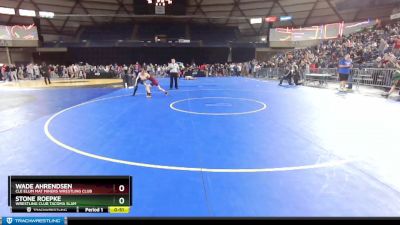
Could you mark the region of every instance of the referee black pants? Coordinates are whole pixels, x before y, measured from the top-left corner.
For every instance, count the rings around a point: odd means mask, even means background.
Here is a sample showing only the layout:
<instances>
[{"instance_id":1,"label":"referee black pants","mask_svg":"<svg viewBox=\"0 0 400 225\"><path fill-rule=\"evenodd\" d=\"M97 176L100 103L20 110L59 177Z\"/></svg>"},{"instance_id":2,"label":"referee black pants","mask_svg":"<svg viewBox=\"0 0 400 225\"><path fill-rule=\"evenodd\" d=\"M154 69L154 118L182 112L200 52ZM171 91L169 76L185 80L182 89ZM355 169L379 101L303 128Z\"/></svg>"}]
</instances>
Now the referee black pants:
<instances>
[{"instance_id":1,"label":"referee black pants","mask_svg":"<svg viewBox=\"0 0 400 225\"><path fill-rule=\"evenodd\" d=\"M46 85L51 84L50 77L51 76L43 76L44 80Z\"/></svg>"},{"instance_id":2,"label":"referee black pants","mask_svg":"<svg viewBox=\"0 0 400 225\"><path fill-rule=\"evenodd\" d=\"M178 73L170 73L170 89L172 89L174 85L174 81L175 83L175 88L178 89L178 78L177 80L178 76Z\"/></svg>"},{"instance_id":3,"label":"referee black pants","mask_svg":"<svg viewBox=\"0 0 400 225\"><path fill-rule=\"evenodd\" d=\"M132 79L128 74L124 74L126 75L123 75L123 83L125 87L125 84L127 88L128 87L132 86Z\"/></svg>"}]
</instances>

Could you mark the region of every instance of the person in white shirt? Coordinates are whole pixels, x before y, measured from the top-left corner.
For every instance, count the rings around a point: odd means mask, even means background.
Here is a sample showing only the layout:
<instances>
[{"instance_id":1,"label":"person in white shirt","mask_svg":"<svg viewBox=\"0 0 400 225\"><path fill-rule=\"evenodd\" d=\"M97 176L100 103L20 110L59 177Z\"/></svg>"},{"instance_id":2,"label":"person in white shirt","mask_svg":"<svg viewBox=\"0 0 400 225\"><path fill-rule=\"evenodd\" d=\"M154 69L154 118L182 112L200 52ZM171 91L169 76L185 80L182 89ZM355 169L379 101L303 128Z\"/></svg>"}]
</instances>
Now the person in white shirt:
<instances>
[{"instance_id":1,"label":"person in white shirt","mask_svg":"<svg viewBox=\"0 0 400 225\"><path fill-rule=\"evenodd\" d=\"M74 78L79 78L79 74L80 70L78 65L76 63L73 68L74 74Z\"/></svg>"},{"instance_id":2,"label":"person in white shirt","mask_svg":"<svg viewBox=\"0 0 400 225\"><path fill-rule=\"evenodd\" d=\"M63 76L61 77L66 78L68 77L68 68L66 66L62 66L62 72Z\"/></svg>"},{"instance_id":3,"label":"person in white shirt","mask_svg":"<svg viewBox=\"0 0 400 225\"><path fill-rule=\"evenodd\" d=\"M28 77L34 80L36 79L34 75L34 73L33 64L29 64L27 67L27 73Z\"/></svg>"},{"instance_id":4,"label":"person in white shirt","mask_svg":"<svg viewBox=\"0 0 400 225\"><path fill-rule=\"evenodd\" d=\"M18 75L17 73L18 79L23 79L24 77L24 66L22 65L18 67Z\"/></svg>"},{"instance_id":5,"label":"person in white shirt","mask_svg":"<svg viewBox=\"0 0 400 225\"><path fill-rule=\"evenodd\" d=\"M173 85L175 81L175 89L178 89L178 74L180 70L179 71L179 66L176 62L175 59L172 59L170 65L169 63L168 68L170 76L170 89L172 89L174 85Z\"/></svg>"},{"instance_id":6,"label":"person in white shirt","mask_svg":"<svg viewBox=\"0 0 400 225\"><path fill-rule=\"evenodd\" d=\"M33 74L34 76L35 81L37 77L38 78L40 73L39 68L40 67L36 64L34 64L33 68L33 72L34 72Z\"/></svg>"},{"instance_id":7,"label":"person in white shirt","mask_svg":"<svg viewBox=\"0 0 400 225\"><path fill-rule=\"evenodd\" d=\"M69 78L72 78L74 75L74 68L73 70L74 64L73 64L69 66L68 70L68 74Z\"/></svg>"}]
</instances>

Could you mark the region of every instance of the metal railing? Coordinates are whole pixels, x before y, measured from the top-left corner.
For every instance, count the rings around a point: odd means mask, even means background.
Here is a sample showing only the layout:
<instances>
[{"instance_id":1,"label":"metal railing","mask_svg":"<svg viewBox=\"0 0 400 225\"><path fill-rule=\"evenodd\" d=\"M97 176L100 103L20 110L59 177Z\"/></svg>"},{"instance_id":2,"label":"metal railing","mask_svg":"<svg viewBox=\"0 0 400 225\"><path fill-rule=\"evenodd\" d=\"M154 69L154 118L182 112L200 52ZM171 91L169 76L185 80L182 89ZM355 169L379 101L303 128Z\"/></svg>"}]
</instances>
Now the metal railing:
<instances>
[{"instance_id":1,"label":"metal railing","mask_svg":"<svg viewBox=\"0 0 400 225\"><path fill-rule=\"evenodd\" d=\"M392 86L393 80L392 80L395 69L371 68L366 68L362 69L354 68L351 72L349 81L354 84L358 86L358 85L388 88ZM309 71L301 70L299 71L300 77L303 81L305 78L305 74L310 73L325 74L329 74L332 76L327 79L328 82L338 82L338 74L336 68L319 68L315 69L310 69ZM281 68L263 68L256 72L254 76L259 78L274 79L278 79L284 74L284 70Z\"/></svg>"},{"instance_id":2,"label":"metal railing","mask_svg":"<svg viewBox=\"0 0 400 225\"><path fill-rule=\"evenodd\" d=\"M379 87L388 87L392 86L393 80L392 80L395 70L393 69L388 69L370 68L366 68L364 69L358 70L358 73L356 77L360 85L372 86Z\"/></svg>"},{"instance_id":3,"label":"metal railing","mask_svg":"<svg viewBox=\"0 0 400 225\"><path fill-rule=\"evenodd\" d=\"M283 75L284 71L282 68L262 68L255 73L255 77L262 78L272 79L276 79Z\"/></svg>"}]
</instances>

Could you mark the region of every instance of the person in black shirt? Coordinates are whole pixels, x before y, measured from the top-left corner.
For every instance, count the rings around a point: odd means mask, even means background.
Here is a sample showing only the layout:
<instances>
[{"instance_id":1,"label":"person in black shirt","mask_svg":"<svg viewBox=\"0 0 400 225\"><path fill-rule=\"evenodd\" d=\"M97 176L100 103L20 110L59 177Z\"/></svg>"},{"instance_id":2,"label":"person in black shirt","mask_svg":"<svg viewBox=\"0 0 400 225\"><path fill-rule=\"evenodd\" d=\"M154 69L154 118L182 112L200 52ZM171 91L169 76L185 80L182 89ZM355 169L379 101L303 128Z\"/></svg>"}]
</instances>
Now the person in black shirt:
<instances>
[{"instance_id":1,"label":"person in black shirt","mask_svg":"<svg viewBox=\"0 0 400 225\"><path fill-rule=\"evenodd\" d=\"M3 81L3 73L5 73L4 69L4 65L3 64L0 68L0 81Z\"/></svg>"},{"instance_id":2,"label":"person in black shirt","mask_svg":"<svg viewBox=\"0 0 400 225\"><path fill-rule=\"evenodd\" d=\"M13 64L11 64L10 67L10 74L11 80L15 80L16 81L18 80L17 75L17 69L15 65Z\"/></svg>"},{"instance_id":3,"label":"person in black shirt","mask_svg":"<svg viewBox=\"0 0 400 225\"><path fill-rule=\"evenodd\" d=\"M11 81L13 81L11 79L10 70L10 66L6 64L5 67L4 72L5 70L5 76L6 80Z\"/></svg>"},{"instance_id":4,"label":"person in black shirt","mask_svg":"<svg viewBox=\"0 0 400 225\"><path fill-rule=\"evenodd\" d=\"M286 81L290 84L288 85L292 85L292 76L293 72L291 67L289 66L288 65L285 69L285 75L281 77L279 85L282 85L283 81L286 80L288 80Z\"/></svg>"},{"instance_id":5,"label":"person in black shirt","mask_svg":"<svg viewBox=\"0 0 400 225\"><path fill-rule=\"evenodd\" d=\"M123 74L122 79L123 77L123 83L125 88L129 88L130 85L131 87L131 79L132 79L129 75L128 70L129 72L128 67L124 66L123 70Z\"/></svg>"},{"instance_id":6,"label":"person in black shirt","mask_svg":"<svg viewBox=\"0 0 400 225\"><path fill-rule=\"evenodd\" d=\"M300 82L301 77L300 76L300 71L298 65L294 62L292 66L293 69L292 70L293 80L296 86L297 85L302 85L302 82Z\"/></svg>"},{"instance_id":7,"label":"person in black shirt","mask_svg":"<svg viewBox=\"0 0 400 225\"><path fill-rule=\"evenodd\" d=\"M59 65L56 66L57 70L57 73L59 77L59 78L63 77L63 66Z\"/></svg>"},{"instance_id":8,"label":"person in black shirt","mask_svg":"<svg viewBox=\"0 0 400 225\"><path fill-rule=\"evenodd\" d=\"M44 79L46 85L51 84L50 77L50 71L52 67L47 66L45 63L43 63L40 69L40 71ZM53 70L54 72L54 67Z\"/></svg>"}]
</instances>

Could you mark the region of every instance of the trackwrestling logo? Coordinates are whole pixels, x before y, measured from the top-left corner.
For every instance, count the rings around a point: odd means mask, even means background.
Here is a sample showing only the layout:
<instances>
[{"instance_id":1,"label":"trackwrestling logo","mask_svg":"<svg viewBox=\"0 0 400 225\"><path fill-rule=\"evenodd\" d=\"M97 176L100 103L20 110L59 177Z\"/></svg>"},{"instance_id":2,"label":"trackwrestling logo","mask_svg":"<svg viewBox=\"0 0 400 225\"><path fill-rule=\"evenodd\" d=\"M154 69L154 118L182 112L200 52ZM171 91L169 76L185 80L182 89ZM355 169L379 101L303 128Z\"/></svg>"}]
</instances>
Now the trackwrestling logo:
<instances>
[{"instance_id":1,"label":"trackwrestling logo","mask_svg":"<svg viewBox=\"0 0 400 225\"><path fill-rule=\"evenodd\" d=\"M14 225L21 224L26 225L45 224L60 225L64 225L64 218L58 217L3 217L2 220L3 224Z\"/></svg>"}]
</instances>

